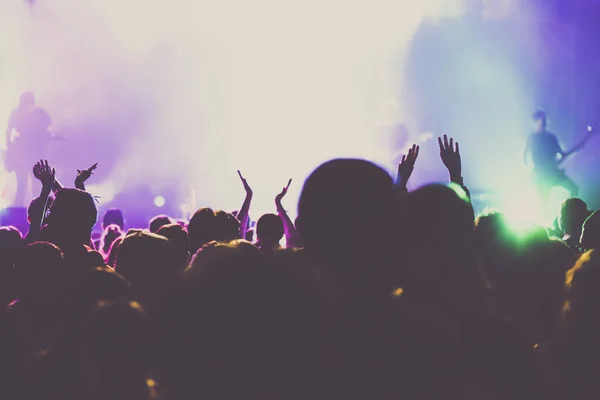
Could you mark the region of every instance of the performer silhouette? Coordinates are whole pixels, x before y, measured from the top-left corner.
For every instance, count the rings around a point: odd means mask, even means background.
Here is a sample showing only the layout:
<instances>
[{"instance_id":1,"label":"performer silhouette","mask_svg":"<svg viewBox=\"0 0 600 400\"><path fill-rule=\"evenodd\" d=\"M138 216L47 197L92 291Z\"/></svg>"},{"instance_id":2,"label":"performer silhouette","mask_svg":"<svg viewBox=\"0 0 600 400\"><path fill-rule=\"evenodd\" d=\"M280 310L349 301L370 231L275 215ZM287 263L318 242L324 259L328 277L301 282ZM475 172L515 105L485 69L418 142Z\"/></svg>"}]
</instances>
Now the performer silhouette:
<instances>
[{"instance_id":1,"label":"performer silhouette","mask_svg":"<svg viewBox=\"0 0 600 400\"><path fill-rule=\"evenodd\" d=\"M15 171L17 179L17 190L13 206L25 206L25 197L33 166L36 162L44 157L44 149L51 137L49 129L52 123L50 116L44 109L36 105L35 95L31 92L24 92L20 97L18 106L13 111L10 116L6 133L6 149L5 167L8 172Z\"/></svg>"}]
</instances>

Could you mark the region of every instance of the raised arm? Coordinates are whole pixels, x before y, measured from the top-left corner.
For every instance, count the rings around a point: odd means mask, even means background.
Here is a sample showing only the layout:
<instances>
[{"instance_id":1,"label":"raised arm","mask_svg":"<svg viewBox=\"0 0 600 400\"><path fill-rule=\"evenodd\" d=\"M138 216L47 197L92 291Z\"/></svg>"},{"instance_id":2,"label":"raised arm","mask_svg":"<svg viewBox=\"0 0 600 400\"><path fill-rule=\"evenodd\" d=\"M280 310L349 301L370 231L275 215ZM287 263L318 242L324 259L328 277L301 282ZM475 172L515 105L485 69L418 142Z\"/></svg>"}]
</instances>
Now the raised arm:
<instances>
[{"instance_id":1,"label":"raised arm","mask_svg":"<svg viewBox=\"0 0 600 400\"><path fill-rule=\"evenodd\" d=\"M35 178L41 181L41 167L43 163L44 165L44 161L41 160L34 166L33 170L33 174ZM51 190L54 194L63 188L63 186L58 180L55 175L55 180Z\"/></svg>"},{"instance_id":2,"label":"raised arm","mask_svg":"<svg viewBox=\"0 0 600 400\"><path fill-rule=\"evenodd\" d=\"M288 248L297 247L299 243L297 231L287 212L282 205L282 199L287 193L292 181L290 178L286 187L276 196L275 201L276 206L278 214L281 219L283 223L286 240L286 247Z\"/></svg>"},{"instance_id":3,"label":"raised arm","mask_svg":"<svg viewBox=\"0 0 600 400\"><path fill-rule=\"evenodd\" d=\"M41 212L36 214L31 215L30 228L28 235L30 239L38 235L44 222L48 204L48 198L53 189L55 180L55 169L50 167L47 161L40 161L33 167L34 175L42 184L42 188L39 197L39 202L44 205Z\"/></svg>"},{"instance_id":4,"label":"raised arm","mask_svg":"<svg viewBox=\"0 0 600 400\"><path fill-rule=\"evenodd\" d=\"M402 188L405 189L414 169L415 163L418 157L420 148L418 145L413 145L409 150L408 155L403 155L401 161L398 166L398 171L396 180L396 184Z\"/></svg>"},{"instance_id":5,"label":"raised arm","mask_svg":"<svg viewBox=\"0 0 600 400\"><path fill-rule=\"evenodd\" d=\"M96 163L89 168L84 170L77 170L78 172L77 176L75 180L75 187L78 189L85 191L85 182L93 175L93 171L96 169L98 164Z\"/></svg>"},{"instance_id":6,"label":"raised arm","mask_svg":"<svg viewBox=\"0 0 600 400\"><path fill-rule=\"evenodd\" d=\"M247 181L243 176L239 170L237 172L243 184L246 194L243 204L239 211L237 216L240 223L240 234L242 238L245 238L248 227L249 217L249 211L253 195L253 192Z\"/></svg>"},{"instance_id":7,"label":"raised arm","mask_svg":"<svg viewBox=\"0 0 600 400\"><path fill-rule=\"evenodd\" d=\"M598 131L594 128L590 126L588 129L588 133L583 139L570 149L566 151L562 150L562 147L558 144L560 151L561 159L559 160L559 164L563 162L571 156L583 149L591 137L597 133Z\"/></svg>"},{"instance_id":8,"label":"raised arm","mask_svg":"<svg viewBox=\"0 0 600 400\"><path fill-rule=\"evenodd\" d=\"M447 134L442 137L438 137L438 142L440 150L440 157L443 163L446 167L449 173L450 179L451 182L457 184L463 188L470 198L470 192L464 184L462 174L462 164L459 146L458 142L454 142L453 138L448 139Z\"/></svg>"}]
</instances>

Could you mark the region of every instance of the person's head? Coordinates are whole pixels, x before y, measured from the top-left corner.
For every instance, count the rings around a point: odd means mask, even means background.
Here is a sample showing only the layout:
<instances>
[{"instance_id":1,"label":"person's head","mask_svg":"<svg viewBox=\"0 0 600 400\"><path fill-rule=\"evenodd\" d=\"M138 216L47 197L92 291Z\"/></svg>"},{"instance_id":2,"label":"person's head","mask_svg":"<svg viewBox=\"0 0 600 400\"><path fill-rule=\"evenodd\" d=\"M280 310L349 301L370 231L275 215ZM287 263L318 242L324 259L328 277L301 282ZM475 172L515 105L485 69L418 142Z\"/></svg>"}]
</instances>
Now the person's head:
<instances>
[{"instance_id":1,"label":"person's head","mask_svg":"<svg viewBox=\"0 0 600 400\"><path fill-rule=\"evenodd\" d=\"M474 211L465 191L460 186L453 184L447 185L431 184L408 194L409 219L411 234L407 240L411 243L408 285L404 288L410 292L430 297L454 312L477 315L486 312L488 297L487 280L478 264L475 250Z\"/></svg>"},{"instance_id":2,"label":"person's head","mask_svg":"<svg viewBox=\"0 0 600 400\"><path fill-rule=\"evenodd\" d=\"M33 199L28 207L27 212L27 218L29 223L36 218L36 219L40 217L44 211L45 208L47 212L51 208L54 198L49 196L46 200L40 197L36 197L38 198Z\"/></svg>"},{"instance_id":3,"label":"person's head","mask_svg":"<svg viewBox=\"0 0 600 400\"><path fill-rule=\"evenodd\" d=\"M91 232L97 220L97 210L94 198L87 192L77 189L61 189L56 195L47 220L47 227L49 228L52 241L59 245L64 250L63 245L88 245L90 242Z\"/></svg>"},{"instance_id":4,"label":"person's head","mask_svg":"<svg viewBox=\"0 0 600 400\"><path fill-rule=\"evenodd\" d=\"M158 304L169 287L178 271L176 267L171 246L168 239L162 236L146 232L141 232L126 235L118 247L115 270L131 283L135 299L139 301L152 313L154 308Z\"/></svg>"},{"instance_id":5,"label":"person's head","mask_svg":"<svg viewBox=\"0 0 600 400\"><path fill-rule=\"evenodd\" d=\"M535 124L536 128L536 132L542 132L546 130L547 126L547 115L545 111L541 109L537 109L532 115L532 118Z\"/></svg>"},{"instance_id":6,"label":"person's head","mask_svg":"<svg viewBox=\"0 0 600 400\"><path fill-rule=\"evenodd\" d=\"M151 219L150 223L149 224L149 228L150 232L156 234L160 228L166 225L173 224L174 222L169 216L165 215L158 215Z\"/></svg>"},{"instance_id":7,"label":"person's head","mask_svg":"<svg viewBox=\"0 0 600 400\"><path fill-rule=\"evenodd\" d=\"M408 201L411 227L419 232L421 237L425 242L428 248L443 246L445 248L454 249L459 252L466 248L472 248L474 233L475 218L473 209L465 191L460 186L453 184L448 185L430 184L410 193Z\"/></svg>"},{"instance_id":8,"label":"person's head","mask_svg":"<svg viewBox=\"0 0 600 400\"><path fill-rule=\"evenodd\" d=\"M584 249L588 250L600 248L600 212L595 211L586 219L583 225L581 237L581 244Z\"/></svg>"},{"instance_id":9,"label":"person's head","mask_svg":"<svg viewBox=\"0 0 600 400\"><path fill-rule=\"evenodd\" d=\"M174 257L176 258L176 262L182 266L187 266L190 256L189 249L189 244L187 231L180 224L172 224L166 225L160 228L157 233L158 235L166 237L169 241L174 252Z\"/></svg>"},{"instance_id":10,"label":"person's head","mask_svg":"<svg viewBox=\"0 0 600 400\"><path fill-rule=\"evenodd\" d=\"M257 240L260 248L265 247L270 248L277 247L284 234L284 227L281 218L275 214L264 214L258 221L256 226Z\"/></svg>"},{"instance_id":11,"label":"person's head","mask_svg":"<svg viewBox=\"0 0 600 400\"><path fill-rule=\"evenodd\" d=\"M74 346L74 340L81 325L87 316L99 301L112 301L132 298L131 288L129 283L119 274L111 268L106 267L97 267L87 273L82 279L74 290L70 303L65 334L63 338L65 346Z\"/></svg>"},{"instance_id":12,"label":"person's head","mask_svg":"<svg viewBox=\"0 0 600 400\"><path fill-rule=\"evenodd\" d=\"M315 343L322 333L318 315L321 309L316 296L285 269L265 262L262 253L250 243L240 240L229 243L209 243L197 252L182 278L179 286L173 291L160 324L164 374L167 386L174 391L174 397L183 394L188 398L230 399L235 398L305 398L304 385L314 385L310 375L317 367L314 357L317 352L321 356ZM228 381L237 383L227 386Z\"/></svg>"},{"instance_id":13,"label":"person's head","mask_svg":"<svg viewBox=\"0 0 600 400\"><path fill-rule=\"evenodd\" d=\"M191 254L195 254L203 245L212 241L226 242L240 238L239 225L239 221L231 214L221 211L215 211L209 208L201 208L195 212L188 225L188 234Z\"/></svg>"},{"instance_id":14,"label":"person's head","mask_svg":"<svg viewBox=\"0 0 600 400\"><path fill-rule=\"evenodd\" d=\"M511 228L507 218L504 214L497 212L491 212L478 217L475 223L475 248L481 265L493 289L493 298L497 313L504 314L510 313L510 297L511 293L510 284L512 280L511 272L518 253L518 234Z\"/></svg>"},{"instance_id":15,"label":"person's head","mask_svg":"<svg viewBox=\"0 0 600 400\"><path fill-rule=\"evenodd\" d=\"M298 208L297 228L302 242L310 256L323 262L344 280L349 283L375 287L390 283L390 275L397 272L398 240L398 232L400 228L400 213L394 191L393 180L385 170L368 161L355 159L337 159L322 164L305 181L299 201Z\"/></svg>"},{"instance_id":16,"label":"person's head","mask_svg":"<svg viewBox=\"0 0 600 400\"><path fill-rule=\"evenodd\" d=\"M126 300L108 301L99 302L87 318L79 331L78 350L78 364L83 377L86 392L93 398L149 398L147 383L151 348L148 319L141 305L134 301Z\"/></svg>"},{"instance_id":17,"label":"person's head","mask_svg":"<svg viewBox=\"0 0 600 400\"><path fill-rule=\"evenodd\" d=\"M19 100L19 107L25 109L30 109L34 107L36 103L35 97L33 93L34 92L28 91L21 93Z\"/></svg>"},{"instance_id":18,"label":"person's head","mask_svg":"<svg viewBox=\"0 0 600 400\"><path fill-rule=\"evenodd\" d=\"M106 255L109 254L112 244L115 240L123 235L123 233L118 225L112 224L106 227L103 232L101 240L101 248L102 254Z\"/></svg>"},{"instance_id":19,"label":"person's head","mask_svg":"<svg viewBox=\"0 0 600 400\"><path fill-rule=\"evenodd\" d=\"M45 242L37 242L27 245L16 259L15 264L16 291L21 301L26 303L33 307L42 307L46 305L50 306L55 301L65 288L66 271L62 252L58 247L53 244Z\"/></svg>"},{"instance_id":20,"label":"person's head","mask_svg":"<svg viewBox=\"0 0 600 400\"><path fill-rule=\"evenodd\" d=\"M10 226L5 226L0 228L0 268L11 268L17 255L21 250L24 245L21 232L16 227Z\"/></svg>"},{"instance_id":21,"label":"person's head","mask_svg":"<svg viewBox=\"0 0 600 400\"><path fill-rule=\"evenodd\" d=\"M122 232L124 228L124 217L123 212L119 209L110 209L105 212L103 218L102 227L103 231L107 227L111 225L117 225Z\"/></svg>"},{"instance_id":22,"label":"person's head","mask_svg":"<svg viewBox=\"0 0 600 400\"><path fill-rule=\"evenodd\" d=\"M570 198L563 202L560 213L559 222L560 227L564 235L567 235L578 240L580 239L583 224L590 215L590 211L588 210L587 205L583 200L576 198Z\"/></svg>"},{"instance_id":23,"label":"person's head","mask_svg":"<svg viewBox=\"0 0 600 400\"><path fill-rule=\"evenodd\" d=\"M508 219L505 214L498 212L491 212L478 216L475 222L475 239L477 248L480 254L487 254L495 256L504 251L514 251L516 245L517 237L516 233L511 229Z\"/></svg>"}]
</instances>

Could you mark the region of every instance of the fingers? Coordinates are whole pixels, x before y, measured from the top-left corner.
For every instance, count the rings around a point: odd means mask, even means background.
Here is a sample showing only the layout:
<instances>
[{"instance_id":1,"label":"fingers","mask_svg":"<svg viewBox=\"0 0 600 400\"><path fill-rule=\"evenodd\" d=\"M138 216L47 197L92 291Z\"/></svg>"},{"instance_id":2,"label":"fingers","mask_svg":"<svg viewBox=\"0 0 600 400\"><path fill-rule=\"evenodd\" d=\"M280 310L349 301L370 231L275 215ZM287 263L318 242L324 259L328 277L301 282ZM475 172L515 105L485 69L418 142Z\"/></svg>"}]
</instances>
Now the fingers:
<instances>
[{"instance_id":1,"label":"fingers","mask_svg":"<svg viewBox=\"0 0 600 400\"><path fill-rule=\"evenodd\" d=\"M237 172L241 180L243 181L244 179L240 171L241 170L237 170Z\"/></svg>"},{"instance_id":2,"label":"fingers","mask_svg":"<svg viewBox=\"0 0 600 400\"><path fill-rule=\"evenodd\" d=\"M459 145L458 141L457 143L456 141L455 148L455 152L458 154L460 154Z\"/></svg>"},{"instance_id":3,"label":"fingers","mask_svg":"<svg viewBox=\"0 0 600 400\"><path fill-rule=\"evenodd\" d=\"M88 167L88 171L92 172L93 171L96 169L97 169L97 167L98 163L96 163L93 165L89 168Z\"/></svg>"},{"instance_id":4,"label":"fingers","mask_svg":"<svg viewBox=\"0 0 600 400\"><path fill-rule=\"evenodd\" d=\"M413 143L413 147L409 148L408 153L407 155L403 155L401 160L401 164L407 162L414 163L416 160L418 156L420 148L421 147Z\"/></svg>"},{"instance_id":5,"label":"fingers","mask_svg":"<svg viewBox=\"0 0 600 400\"><path fill-rule=\"evenodd\" d=\"M286 192L288 190L292 182L292 181L291 177L288 182L286 187L285 188Z\"/></svg>"},{"instance_id":6,"label":"fingers","mask_svg":"<svg viewBox=\"0 0 600 400\"><path fill-rule=\"evenodd\" d=\"M446 151L452 152L459 153L459 146L458 142L455 142L453 137L448 138L447 134L443 134L443 140L442 137L438 137L438 143L440 150L440 152L448 152ZM417 153L418 155L418 151L417 149Z\"/></svg>"}]
</instances>

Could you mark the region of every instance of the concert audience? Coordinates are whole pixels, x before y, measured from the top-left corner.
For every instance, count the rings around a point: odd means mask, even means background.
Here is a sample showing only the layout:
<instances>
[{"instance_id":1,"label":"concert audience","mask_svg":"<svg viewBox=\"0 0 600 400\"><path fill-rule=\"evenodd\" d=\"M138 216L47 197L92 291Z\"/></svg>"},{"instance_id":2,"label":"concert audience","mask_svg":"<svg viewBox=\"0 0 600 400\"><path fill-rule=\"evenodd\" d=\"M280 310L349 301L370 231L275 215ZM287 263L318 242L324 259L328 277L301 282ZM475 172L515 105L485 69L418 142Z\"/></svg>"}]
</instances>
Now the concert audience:
<instances>
[{"instance_id":1,"label":"concert audience","mask_svg":"<svg viewBox=\"0 0 600 400\"><path fill-rule=\"evenodd\" d=\"M113 243L119 238L124 235L119 226L113 224L104 229L102 236L100 240L98 251L106 258L108 255Z\"/></svg>"},{"instance_id":2,"label":"concert audience","mask_svg":"<svg viewBox=\"0 0 600 400\"><path fill-rule=\"evenodd\" d=\"M257 240L255 246L262 250L276 250L280 248L280 242L284 236L284 226L280 216L273 214L264 214L257 222L256 226Z\"/></svg>"},{"instance_id":3,"label":"concert audience","mask_svg":"<svg viewBox=\"0 0 600 400\"><path fill-rule=\"evenodd\" d=\"M125 223L124 216L122 211L118 209L110 209L105 212L103 217L101 226L102 230L102 236L104 236L107 234L106 230L113 225L118 227L119 232L123 232ZM107 244L106 242L102 243L102 237L101 238L93 242L93 248L97 250L102 250L103 254L107 255L110 250L111 245L113 241L118 238L115 238ZM114 230L114 226L112 229Z\"/></svg>"},{"instance_id":4,"label":"concert audience","mask_svg":"<svg viewBox=\"0 0 600 400\"><path fill-rule=\"evenodd\" d=\"M440 160L448 171L450 184L432 184L408 193L406 188L418 160L420 148L414 145L400 161L396 178L369 161L354 159L335 159L320 165L304 182L294 224L281 203L292 181L275 197L275 213L264 214L256 224L256 242L245 241L252 226L249 216L253 192L247 179L238 171L246 195L238 213L200 207L187 224L176 223L170 216L160 215L149 221L148 228L125 231L122 211L109 209L102 218L102 240L93 243L91 234L99 216L96 201L84 188L97 165L78 172L74 189L61 187L47 160L34 165L34 175L42 184L40 195L32 201L28 211L30 229L25 238L13 227L0 227L0 299L4 307L0 315L0 398L21 399L53 398L102 400L195 399L479 399L591 399L600 394L595 373L600 370L599 321L600 266L594 249L600 245L600 219L581 199L566 200L559 215L559 239L538 226L523 234L514 233L505 215L497 211L475 216L463 175L459 145L446 136L439 139Z\"/></svg>"},{"instance_id":5,"label":"concert audience","mask_svg":"<svg viewBox=\"0 0 600 400\"><path fill-rule=\"evenodd\" d=\"M150 221L149 226L148 228L151 233L157 233L161 227L174 223L174 222L169 216L165 215L160 215L155 217Z\"/></svg>"},{"instance_id":6,"label":"concert audience","mask_svg":"<svg viewBox=\"0 0 600 400\"><path fill-rule=\"evenodd\" d=\"M583 200L576 198L571 198L562 203L559 219L559 225L563 235L562 240L567 246L577 253L581 253L581 245L580 241L583 225L585 221L591 214L586 204Z\"/></svg>"}]
</instances>

